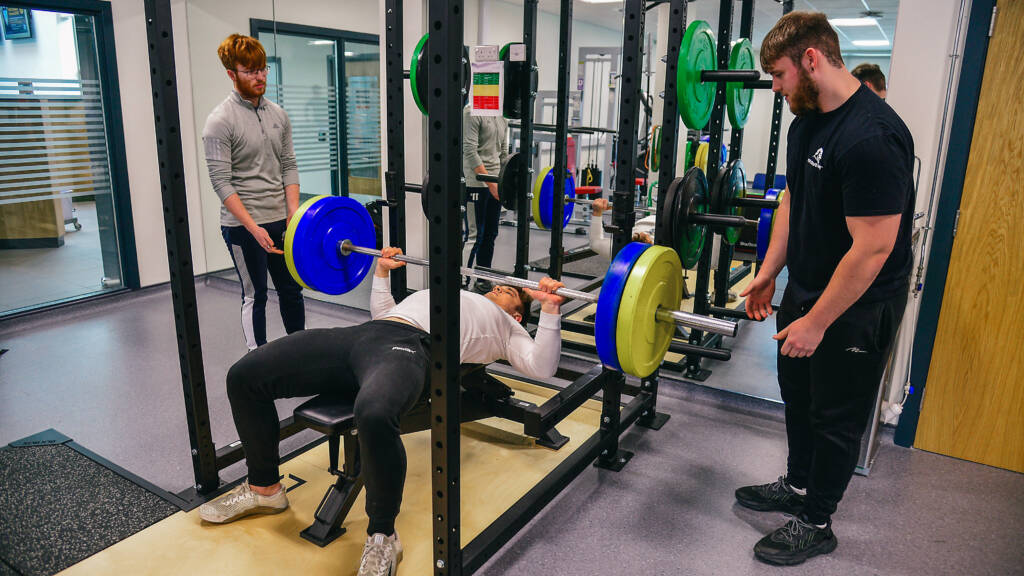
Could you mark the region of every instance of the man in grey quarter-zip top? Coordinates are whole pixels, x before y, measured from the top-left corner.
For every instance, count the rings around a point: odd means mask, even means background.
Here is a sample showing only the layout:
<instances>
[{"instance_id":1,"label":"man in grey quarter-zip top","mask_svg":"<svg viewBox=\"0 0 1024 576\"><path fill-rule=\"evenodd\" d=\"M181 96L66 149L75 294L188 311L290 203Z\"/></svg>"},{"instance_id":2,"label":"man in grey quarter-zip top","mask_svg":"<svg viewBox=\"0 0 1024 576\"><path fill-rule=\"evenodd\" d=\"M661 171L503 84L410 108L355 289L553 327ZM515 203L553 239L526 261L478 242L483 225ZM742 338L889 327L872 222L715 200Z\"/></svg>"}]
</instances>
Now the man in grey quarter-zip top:
<instances>
[{"instance_id":1,"label":"man in grey quarter-zip top","mask_svg":"<svg viewBox=\"0 0 1024 576\"><path fill-rule=\"evenodd\" d=\"M305 320L301 287L289 274L281 248L287 223L299 206L299 179L292 138L291 123L285 111L278 105L264 98L268 68L265 50L255 38L233 33L220 44L218 54L233 85L232 93L210 113L203 131L205 155L212 185L222 203L220 218L221 230L239 277L242 289L241 324L247 348L252 350L266 343L267 272L273 280L285 329L289 334L303 329Z\"/></svg>"}]
</instances>

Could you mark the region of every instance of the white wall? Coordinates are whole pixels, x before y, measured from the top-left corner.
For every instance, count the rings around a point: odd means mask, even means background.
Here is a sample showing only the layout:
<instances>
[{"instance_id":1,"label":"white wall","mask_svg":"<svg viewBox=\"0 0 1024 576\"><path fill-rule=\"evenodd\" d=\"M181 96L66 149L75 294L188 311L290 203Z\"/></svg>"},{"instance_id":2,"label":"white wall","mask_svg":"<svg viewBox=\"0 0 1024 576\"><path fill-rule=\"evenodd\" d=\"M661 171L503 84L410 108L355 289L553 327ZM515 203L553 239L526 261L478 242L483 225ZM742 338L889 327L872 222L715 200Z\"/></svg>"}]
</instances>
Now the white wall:
<instances>
[{"instance_id":1,"label":"white wall","mask_svg":"<svg viewBox=\"0 0 1024 576\"><path fill-rule=\"evenodd\" d=\"M905 122L914 138L915 153L921 160L921 172L916 202L918 212L927 210L937 164L945 162L939 147L947 83L950 77L951 54L962 53L962 46L954 46L960 0L902 0L900 4L892 55L887 101ZM894 373L897 375L888 395L889 402L898 402L902 396L902 385L909 361L920 298L912 298L908 304L903 323L903 332L897 344ZM929 247L919 248L918 254L927 254ZM949 102L950 116L955 99ZM965 5L965 11L969 11L970 0ZM958 67L953 73L955 79L959 73ZM918 226L925 225L923 220L918 222Z\"/></svg>"},{"instance_id":2,"label":"white wall","mask_svg":"<svg viewBox=\"0 0 1024 576\"><path fill-rule=\"evenodd\" d=\"M125 129L127 174L131 196L132 213L141 286L165 282L169 279L160 186L144 7L141 0L112 0L112 10L122 116ZM182 0L174 0L172 4L177 69L179 102L182 106L182 123L183 137L191 124L191 118L185 105L190 101L187 80L187 39L182 18L184 4ZM188 197L194 265L197 272L206 271L197 198L191 189ZM189 162L189 140L184 137L185 157L186 185L190 179Z\"/></svg>"}]
</instances>

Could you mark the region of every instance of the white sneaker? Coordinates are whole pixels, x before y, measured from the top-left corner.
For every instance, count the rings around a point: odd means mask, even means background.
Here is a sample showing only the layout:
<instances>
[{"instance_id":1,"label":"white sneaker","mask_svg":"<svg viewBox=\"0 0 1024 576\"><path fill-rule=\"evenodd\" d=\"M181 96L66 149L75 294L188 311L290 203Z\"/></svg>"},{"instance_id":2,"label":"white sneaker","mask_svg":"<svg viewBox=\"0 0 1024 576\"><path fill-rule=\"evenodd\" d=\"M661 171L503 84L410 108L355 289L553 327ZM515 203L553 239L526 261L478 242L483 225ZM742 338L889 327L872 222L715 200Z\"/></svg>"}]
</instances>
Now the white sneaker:
<instances>
[{"instance_id":1,"label":"white sneaker","mask_svg":"<svg viewBox=\"0 0 1024 576\"><path fill-rule=\"evenodd\" d=\"M368 537L364 549L359 567L358 576L395 576L397 567L402 558L402 546L396 533L389 537L380 532Z\"/></svg>"},{"instance_id":2,"label":"white sneaker","mask_svg":"<svg viewBox=\"0 0 1024 576\"><path fill-rule=\"evenodd\" d=\"M288 508L288 502L285 489L281 487L278 492L270 496L263 496L251 490L247 481L218 498L199 507L199 515L202 520L213 523L227 523L254 514L276 514L282 512Z\"/></svg>"}]
</instances>

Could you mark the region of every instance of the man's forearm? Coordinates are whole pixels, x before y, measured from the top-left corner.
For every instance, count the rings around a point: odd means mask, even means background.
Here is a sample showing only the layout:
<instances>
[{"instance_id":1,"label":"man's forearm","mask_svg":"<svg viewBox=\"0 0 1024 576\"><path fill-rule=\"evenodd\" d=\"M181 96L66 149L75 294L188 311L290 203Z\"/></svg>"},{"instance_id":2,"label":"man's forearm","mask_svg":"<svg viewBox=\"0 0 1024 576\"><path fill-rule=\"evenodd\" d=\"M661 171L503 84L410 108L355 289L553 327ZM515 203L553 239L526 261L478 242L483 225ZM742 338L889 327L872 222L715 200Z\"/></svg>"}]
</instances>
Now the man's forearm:
<instances>
[{"instance_id":1,"label":"man's forearm","mask_svg":"<svg viewBox=\"0 0 1024 576\"><path fill-rule=\"evenodd\" d=\"M479 175L484 175L488 174L486 167L482 164L478 165L479 166L474 167L474 172Z\"/></svg>"},{"instance_id":2,"label":"man's forearm","mask_svg":"<svg viewBox=\"0 0 1024 576\"><path fill-rule=\"evenodd\" d=\"M227 209L246 229L251 230L257 225L241 201L238 194L233 194L224 199L223 204Z\"/></svg>"},{"instance_id":3,"label":"man's forearm","mask_svg":"<svg viewBox=\"0 0 1024 576\"><path fill-rule=\"evenodd\" d=\"M291 184L286 186L285 185L286 212L288 219L296 211L299 205L299 184Z\"/></svg>"},{"instance_id":4,"label":"man's forearm","mask_svg":"<svg viewBox=\"0 0 1024 576\"><path fill-rule=\"evenodd\" d=\"M806 316L820 326L828 327L863 295L877 276L890 254L871 250L860 249L854 245L841 260L822 295Z\"/></svg>"}]
</instances>

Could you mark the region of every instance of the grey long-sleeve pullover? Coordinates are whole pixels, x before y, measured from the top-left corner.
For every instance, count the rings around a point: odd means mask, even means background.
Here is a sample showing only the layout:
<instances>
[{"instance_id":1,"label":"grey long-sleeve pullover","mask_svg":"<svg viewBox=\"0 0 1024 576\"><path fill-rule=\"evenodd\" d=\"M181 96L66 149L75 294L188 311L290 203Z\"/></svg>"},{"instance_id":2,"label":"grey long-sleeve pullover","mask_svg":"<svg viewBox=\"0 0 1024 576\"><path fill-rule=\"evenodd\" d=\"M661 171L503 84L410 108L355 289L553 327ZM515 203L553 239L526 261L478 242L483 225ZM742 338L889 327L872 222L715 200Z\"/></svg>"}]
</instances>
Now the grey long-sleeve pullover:
<instances>
[{"instance_id":1,"label":"grey long-sleeve pullover","mask_svg":"<svg viewBox=\"0 0 1024 576\"><path fill-rule=\"evenodd\" d=\"M290 120L282 107L262 97L257 108L242 98L235 90L209 114L203 132L203 138L206 160L213 188L222 202L236 192L257 225L285 219L287 214L284 187L299 183ZM222 226L238 226L242 224L222 204L220 220Z\"/></svg>"},{"instance_id":2,"label":"grey long-sleeve pullover","mask_svg":"<svg viewBox=\"0 0 1024 576\"><path fill-rule=\"evenodd\" d=\"M470 108L466 106L463 117L463 156L464 174L467 187L482 187L486 185L476 179L475 168L482 164L489 174L497 176L508 157L507 122L503 117L488 117L471 115Z\"/></svg>"}]
</instances>

